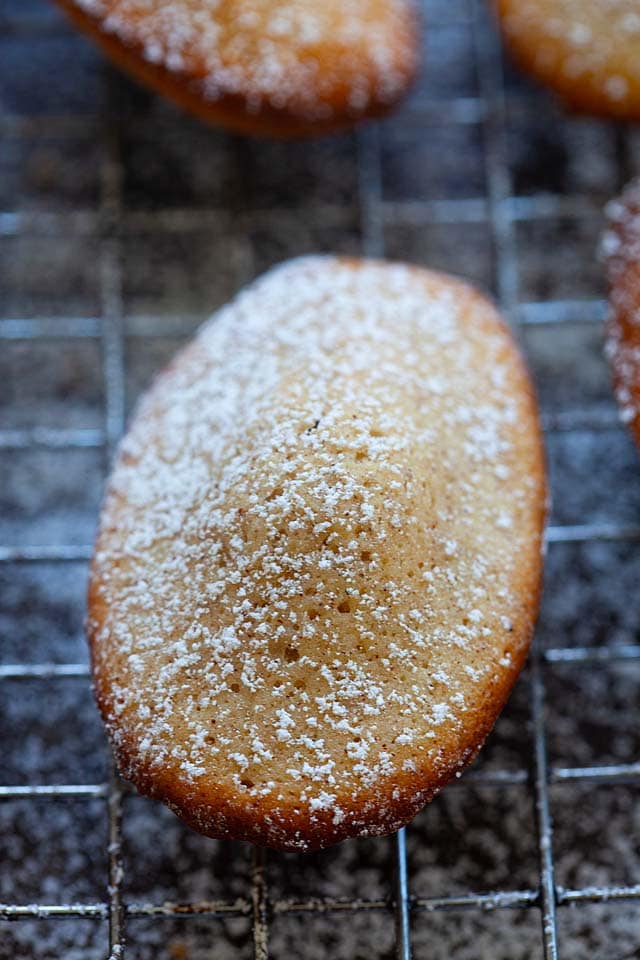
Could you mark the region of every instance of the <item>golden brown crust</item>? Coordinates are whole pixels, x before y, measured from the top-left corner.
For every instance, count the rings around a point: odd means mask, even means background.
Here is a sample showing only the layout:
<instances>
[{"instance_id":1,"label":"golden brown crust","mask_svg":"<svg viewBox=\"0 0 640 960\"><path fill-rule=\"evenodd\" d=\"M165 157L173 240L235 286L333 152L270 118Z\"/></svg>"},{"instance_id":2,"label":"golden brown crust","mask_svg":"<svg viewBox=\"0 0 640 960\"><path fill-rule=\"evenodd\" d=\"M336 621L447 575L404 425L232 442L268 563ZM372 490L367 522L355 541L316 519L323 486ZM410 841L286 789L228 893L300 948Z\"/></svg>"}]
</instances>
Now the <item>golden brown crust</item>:
<instances>
[{"instance_id":1,"label":"golden brown crust","mask_svg":"<svg viewBox=\"0 0 640 960\"><path fill-rule=\"evenodd\" d=\"M631 120L640 120L640 12L634 0L514 0L494 0L506 45L521 67L556 92L568 107L579 112Z\"/></svg>"},{"instance_id":2,"label":"golden brown crust","mask_svg":"<svg viewBox=\"0 0 640 960\"><path fill-rule=\"evenodd\" d=\"M629 424L637 442L640 446L640 181L633 181L625 190L620 198L610 204L607 211L609 219L607 231L603 238L603 253L606 259L607 274L610 286L610 310L607 328L607 354L611 362L616 393L623 421Z\"/></svg>"},{"instance_id":3,"label":"golden brown crust","mask_svg":"<svg viewBox=\"0 0 640 960\"><path fill-rule=\"evenodd\" d=\"M382 116L394 107L410 88L417 70L419 28L413 0L355 0L352 24L347 18L348 5L339 0L323 4L316 29L324 32L303 43L296 39L305 16L314 15L314 4L304 0L290 0L285 5L274 0L223 0L207 16L207 28L217 32L208 43L197 41L204 28L190 25L196 36L177 42L183 24L203 15L202 0L173 0L181 20L177 23L160 19L167 5L156 4L156 10L137 0L56 0L77 26L93 38L120 68L198 117L244 134L287 139L321 135L353 126L358 120ZM289 44L276 30L266 55L260 52L260 43L276 18L285 19L290 7L296 28ZM244 27L239 17L254 14L256 25L248 18ZM268 56L272 48L273 65Z\"/></svg>"},{"instance_id":4,"label":"golden brown crust","mask_svg":"<svg viewBox=\"0 0 640 960\"><path fill-rule=\"evenodd\" d=\"M539 601L545 494L543 455L533 391L509 332L485 298L461 282L417 268L363 261L313 258L292 262L269 274L217 317L157 380L130 429L107 496L90 579L89 631L96 696L123 772L144 793L164 801L197 831L288 849L317 849L350 837L390 832L405 823L474 757L491 729L526 658ZM202 679L209 663L175 665L176 657L198 657L191 619L157 609L163 595L171 608L176 582L181 589L180 607L198 601L212 576L192 591L204 555L198 550L172 581L176 562L162 535L167 523L192 551L191 507L173 516L190 494L177 483L174 502L153 487L158 471L172 485L186 453L167 431L187 431L195 410L207 425L214 414L202 378L227 378L227 392L254 390L249 409L266 402L256 426L218 417L218 429L231 429L214 460L237 441L222 514L215 520L215 495L205 513L207 538L242 537L231 565L222 566L223 587L203 619L219 625L236 603L238 583L248 614L237 615L230 643L221 658L239 681L229 687L219 674ZM342 508L318 507L321 474L332 477L329 498L341 480L329 465L343 458L349 485ZM206 435L189 438L187 488L209 450ZM263 355L282 362L268 400L256 384ZM340 398L376 408L377 391L389 406L370 421L363 411L341 419ZM267 566L282 547L282 515L293 521L285 553L288 567L269 580ZM282 622L285 639L264 658L260 626L272 613L269 644ZM307 402L317 385L333 401L315 421ZM202 731L215 724L216 742L229 741L221 756L207 756ZM246 657L257 649L267 690L255 685ZM160 621L167 632L150 658L140 663ZM359 604L343 618L337 585ZM311 634L290 625L300 613L313 615ZM292 569L302 571L299 590L282 592ZM285 708L275 739L272 718L279 695ZM423 435L421 424L435 420L440 439ZM394 431L395 401L409 444ZM315 533L324 519L335 531L319 542ZM359 366L359 356L370 349L379 364ZM433 360L425 340L430 330L439 353ZM363 513L356 525L348 518L355 503ZM314 466L302 485L297 482L306 462ZM263 540L269 546L263 566L257 558ZM160 682L156 658L172 676ZM292 423L310 426L286 439ZM363 423L374 434L365 443L360 436ZM217 657L221 632L207 653ZM210 484L226 484L213 470ZM252 759L249 740L260 740ZM299 531L310 508L311 524Z\"/></svg>"}]
</instances>

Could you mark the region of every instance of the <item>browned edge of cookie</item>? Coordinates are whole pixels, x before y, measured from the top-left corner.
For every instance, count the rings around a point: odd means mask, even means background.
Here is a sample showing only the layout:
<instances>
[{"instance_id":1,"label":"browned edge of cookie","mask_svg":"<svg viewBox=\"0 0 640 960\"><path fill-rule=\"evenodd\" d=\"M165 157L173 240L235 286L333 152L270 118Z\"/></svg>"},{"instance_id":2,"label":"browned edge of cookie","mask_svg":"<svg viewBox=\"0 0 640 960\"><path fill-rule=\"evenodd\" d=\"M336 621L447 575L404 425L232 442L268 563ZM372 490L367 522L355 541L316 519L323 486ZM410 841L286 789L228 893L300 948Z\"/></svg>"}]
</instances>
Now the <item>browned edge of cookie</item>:
<instances>
[{"instance_id":1,"label":"browned edge of cookie","mask_svg":"<svg viewBox=\"0 0 640 960\"><path fill-rule=\"evenodd\" d=\"M306 139L346 130L364 120L381 118L392 112L410 89L417 75L418 63L417 49L411 62L405 64L405 84L401 95L392 101L372 101L362 113L340 111L330 117L309 119L263 101L257 112L248 111L246 98L242 95L225 93L214 100L206 98L199 90L197 78L185 72L173 71L145 59L142 44L126 43L101 28L100 20L86 13L78 7L75 0L55 0L77 27L90 36L115 65L131 75L139 82L166 97L183 109L201 119L244 135L273 139ZM414 35L419 37L420 27L416 11L414 13L415 24Z\"/></svg>"}]
</instances>

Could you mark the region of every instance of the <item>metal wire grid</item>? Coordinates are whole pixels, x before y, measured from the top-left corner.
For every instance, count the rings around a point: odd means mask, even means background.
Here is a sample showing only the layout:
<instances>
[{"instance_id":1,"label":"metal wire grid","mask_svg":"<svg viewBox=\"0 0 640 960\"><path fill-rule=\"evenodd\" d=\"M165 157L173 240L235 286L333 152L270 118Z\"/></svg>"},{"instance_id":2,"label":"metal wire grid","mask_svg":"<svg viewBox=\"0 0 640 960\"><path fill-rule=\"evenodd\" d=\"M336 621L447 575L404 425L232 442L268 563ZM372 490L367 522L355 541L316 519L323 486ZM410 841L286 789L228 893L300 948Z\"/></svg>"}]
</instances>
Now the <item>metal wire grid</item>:
<instances>
[{"instance_id":1,"label":"metal wire grid","mask_svg":"<svg viewBox=\"0 0 640 960\"><path fill-rule=\"evenodd\" d=\"M107 784L0 786L0 799L68 797L103 800L108 809L108 897L101 904L0 904L0 919L91 917L108 919L110 960L126 958L126 918L193 915L251 917L255 960L268 960L270 918L284 914L394 911L397 960L411 960L410 914L437 910L526 908L540 911L545 960L559 958L556 909L569 904L640 899L640 885L564 889L555 883L553 831L548 786L564 782L625 784L640 781L640 763L585 767L550 767L547 757L545 722L545 664L640 660L640 644L614 647L555 648L532 651L531 712L535 748L531 771L468 772L461 784L508 785L529 784L535 800L538 836L539 882L535 888L504 892L438 897L417 897L411 894L407 865L407 847L404 829L389 841L393 847L395 877L386 899L308 898L269 898L267 852L254 848L250 893L238 899L177 904L123 901L122 812L123 786L112 768ZM516 325L536 325L573 319L600 323L604 308L602 302L519 303L515 227L518 222L554 216L580 216L586 211L584 197L515 197L507 158L503 77L498 40L477 27L481 0L469 0L465 9L474 26L480 97L458 98L446 104L451 123L482 122L488 196L477 199L390 203L382 198L379 127L371 126L359 133L359 175L362 248L364 255L385 256L384 227L389 219L420 224L478 222L488 215L496 258L497 292L503 309ZM104 137L100 205L97 228L100 241L100 317L73 319L5 319L0 325L0 340L60 337L100 338L105 390L103 429L0 430L0 449L43 448L101 448L109 460L122 433L125 417L124 321L122 259L122 162L119 152L116 105L108 109ZM640 526L592 523L587 520L579 525L550 527L548 545L640 539ZM85 561L92 548L59 543L52 546L0 546L0 562L28 563ZM0 679L87 677L84 663L0 665ZM148 229L165 227L177 218L192 226L209 221L209 210L143 212L136 217ZM44 227L51 215L17 212L0 214L0 235L10 236ZM612 424L609 416L576 415L547 418L547 430L598 429ZM626 177L624 132L619 135L620 180ZM422 115L441 113L442 102L421 104ZM166 333L166 322L144 335ZM15 118L0 118L5 128L15 127ZM73 231L75 222L70 218L66 228Z\"/></svg>"}]
</instances>

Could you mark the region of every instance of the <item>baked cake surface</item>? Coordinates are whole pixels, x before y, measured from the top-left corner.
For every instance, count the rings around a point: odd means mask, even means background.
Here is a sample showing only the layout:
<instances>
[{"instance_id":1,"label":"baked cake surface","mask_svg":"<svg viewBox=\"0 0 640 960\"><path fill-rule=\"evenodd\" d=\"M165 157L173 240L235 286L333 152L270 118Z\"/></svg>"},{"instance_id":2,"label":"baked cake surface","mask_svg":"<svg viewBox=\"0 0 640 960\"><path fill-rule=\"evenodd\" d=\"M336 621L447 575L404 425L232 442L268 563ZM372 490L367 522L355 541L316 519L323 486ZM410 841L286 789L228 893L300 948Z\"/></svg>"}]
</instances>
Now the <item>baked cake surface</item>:
<instances>
[{"instance_id":1,"label":"baked cake surface","mask_svg":"<svg viewBox=\"0 0 640 960\"><path fill-rule=\"evenodd\" d=\"M349 836L385 833L404 824L473 757L491 728L525 659L538 606L545 491L542 445L531 385L510 334L489 302L463 282L415 267L319 256L292 261L270 272L217 313L157 380L142 402L121 447L108 489L92 567L88 623L96 694L122 771L143 792L164 800L198 831L289 849L320 848Z\"/></svg>"},{"instance_id":2,"label":"baked cake surface","mask_svg":"<svg viewBox=\"0 0 640 960\"><path fill-rule=\"evenodd\" d=\"M414 0L242 0L57 0L77 25L91 35L116 63L147 84L203 118L244 133L286 138L314 135L353 125L357 120L386 113L407 92L417 69L420 32Z\"/></svg>"},{"instance_id":3,"label":"baked cake surface","mask_svg":"<svg viewBox=\"0 0 640 960\"><path fill-rule=\"evenodd\" d=\"M538 79L556 91L569 107L584 112L627 119L640 119L640 7L636 0L494 0L506 44L520 65Z\"/></svg>"}]
</instances>

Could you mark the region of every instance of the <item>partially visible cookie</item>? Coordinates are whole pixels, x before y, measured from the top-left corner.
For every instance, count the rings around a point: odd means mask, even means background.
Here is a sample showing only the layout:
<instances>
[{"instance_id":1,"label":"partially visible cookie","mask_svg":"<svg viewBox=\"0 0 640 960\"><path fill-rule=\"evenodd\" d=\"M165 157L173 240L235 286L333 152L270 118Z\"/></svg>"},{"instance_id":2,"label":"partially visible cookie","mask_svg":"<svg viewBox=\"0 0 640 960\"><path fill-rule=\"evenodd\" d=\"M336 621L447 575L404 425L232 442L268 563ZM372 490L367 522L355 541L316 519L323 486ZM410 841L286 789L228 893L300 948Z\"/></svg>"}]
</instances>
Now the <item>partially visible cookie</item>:
<instances>
[{"instance_id":1,"label":"partially visible cookie","mask_svg":"<svg viewBox=\"0 0 640 960\"><path fill-rule=\"evenodd\" d=\"M142 404L122 445L108 490L91 572L88 622L95 690L122 771L143 792L163 800L193 827L210 836L239 838L284 849L313 849L350 837L387 833L404 824L472 759L492 727L526 657L538 606L545 497L543 455L534 396L511 335L490 303L463 282L415 267L328 257L297 260L273 270L215 315L156 382Z\"/></svg>"},{"instance_id":2,"label":"partially visible cookie","mask_svg":"<svg viewBox=\"0 0 640 960\"><path fill-rule=\"evenodd\" d=\"M609 221L602 243L602 251L606 259L607 273L610 286L610 312L607 331L607 354L612 364L617 398L619 403L623 420L630 426L640 445L640 179L628 185L620 198L610 203L607 209Z\"/></svg>"},{"instance_id":3,"label":"partially visible cookie","mask_svg":"<svg viewBox=\"0 0 640 960\"><path fill-rule=\"evenodd\" d=\"M531 74L554 90L570 108L594 114L640 120L640 6L636 0L493 0L497 9L505 42L519 64Z\"/></svg>"},{"instance_id":4,"label":"partially visible cookie","mask_svg":"<svg viewBox=\"0 0 640 960\"><path fill-rule=\"evenodd\" d=\"M132 73L135 77L201 117L243 133L280 137L306 137L347 127L361 119L383 115L401 99L413 80L418 61L419 33L414 0L245 0L57 0L76 23L91 35L117 64Z\"/></svg>"}]
</instances>

